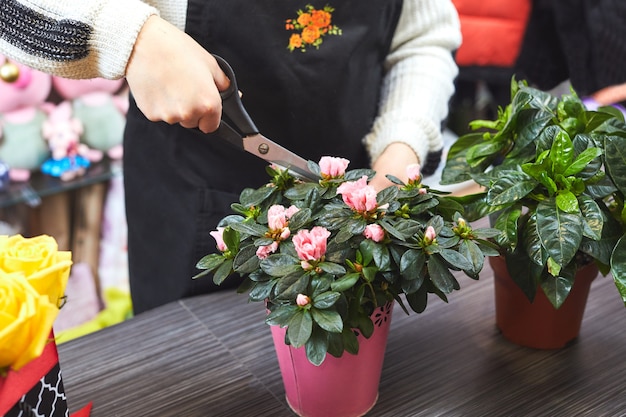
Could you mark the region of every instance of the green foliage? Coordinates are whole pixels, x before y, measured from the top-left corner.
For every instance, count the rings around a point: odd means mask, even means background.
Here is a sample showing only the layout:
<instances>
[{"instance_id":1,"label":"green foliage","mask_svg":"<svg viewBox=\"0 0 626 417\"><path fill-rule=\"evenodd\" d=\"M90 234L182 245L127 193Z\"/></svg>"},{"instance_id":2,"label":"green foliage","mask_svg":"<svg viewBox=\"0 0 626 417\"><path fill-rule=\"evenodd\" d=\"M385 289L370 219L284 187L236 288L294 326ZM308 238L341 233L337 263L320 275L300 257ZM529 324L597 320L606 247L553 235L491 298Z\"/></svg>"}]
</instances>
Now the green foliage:
<instances>
[{"instance_id":1,"label":"green foliage","mask_svg":"<svg viewBox=\"0 0 626 417\"><path fill-rule=\"evenodd\" d=\"M358 341L353 330L357 330L365 337L370 337L375 329L370 317L375 311L395 301L408 313L409 309L420 314L426 307L428 294L434 294L446 302L448 294L461 287L454 273L459 271L476 280L484 264L484 255L497 255L496 245L489 241L498 233L493 229L474 229L463 217L463 204L452 197L423 185L420 178L410 180L407 184L396 178L390 178L394 185L376 193L375 205L365 210L358 210L347 204L336 190L343 184L375 176L375 171L364 169L351 170L333 177L323 174L319 165L309 160L309 169L320 177L317 182L303 182L291 176L288 171L272 167L266 169L271 179L269 184L256 190L246 189L240 194L240 201L232 204L234 214L223 219L219 226L224 228L222 234L226 247L217 254L207 255L198 262L197 267L204 270L199 276L212 272L215 283L220 284L231 274L236 273L246 278L238 291L249 293L249 301L265 301L269 312L265 323L287 328L285 342L296 347L304 347L310 362L319 365L327 355L340 356L345 352L358 353ZM303 259L293 237L320 227L329 233L322 256L318 259ZM279 230L274 230L268 211L278 205L285 209L296 207ZM378 238L366 237L365 230L376 227L379 233Z\"/></svg>"},{"instance_id":2,"label":"green foliage","mask_svg":"<svg viewBox=\"0 0 626 417\"><path fill-rule=\"evenodd\" d=\"M468 221L489 215L494 227L501 232L495 239L507 261L509 273L532 302L539 286L556 308L560 307L571 289L576 271L582 262L594 260L604 274L611 272L623 301L626 305L626 258L623 241L625 219L624 197L626 190L626 125L622 114L612 108L601 108L596 111L588 111L574 91L559 98L512 79L511 102L499 111L498 118L492 121L476 120L469 125L474 129L479 130L460 137L450 150L442 175L442 183L451 184L472 179L487 190L468 198L474 210L468 212Z\"/></svg>"}]
</instances>

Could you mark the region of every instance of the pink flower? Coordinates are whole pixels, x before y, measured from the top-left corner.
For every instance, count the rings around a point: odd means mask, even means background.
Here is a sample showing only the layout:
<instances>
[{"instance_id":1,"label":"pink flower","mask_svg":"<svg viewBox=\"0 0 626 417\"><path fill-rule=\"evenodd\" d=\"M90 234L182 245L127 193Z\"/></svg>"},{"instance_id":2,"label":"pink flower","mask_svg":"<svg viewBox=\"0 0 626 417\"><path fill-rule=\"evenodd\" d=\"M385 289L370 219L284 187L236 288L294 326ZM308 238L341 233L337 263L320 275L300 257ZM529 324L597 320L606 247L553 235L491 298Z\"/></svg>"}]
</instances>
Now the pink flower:
<instances>
[{"instance_id":1,"label":"pink flower","mask_svg":"<svg viewBox=\"0 0 626 417\"><path fill-rule=\"evenodd\" d=\"M292 205L287 209L281 205L274 205L269 208L268 213L268 226L270 230L275 231L279 231L287 227L288 220L293 214L299 210L296 206Z\"/></svg>"},{"instance_id":2,"label":"pink flower","mask_svg":"<svg viewBox=\"0 0 626 417\"><path fill-rule=\"evenodd\" d=\"M432 226L428 226L425 232L425 240L429 243L433 242L436 238L436 233L433 227Z\"/></svg>"},{"instance_id":3,"label":"pink flower","mask_svg":"<svg viewBox=\"0 0 626 417\"><path fill-rule=\"evenodd\" d=\"M213 231L210 232L210 235L216 240L217 246L218 249L223 252L227 250L228 249L226 245L223 240L223 235L224 227L217 227L217 230Z\"/></svg>"},{"instance_id":4,"label":"pink flower","mask_svg":"<svg viewBox=\"0 0 626 417\"><path fill-rule=\"evenodd\" d=\"M424 195L427 194L427 189L425 188L419 188L418 192L420 195Z\"/></svg>"},{"instance_id":5,"label":"pink flower","mask_svg":"<svg viewBox=\"0 0 626 417\"><path fill-rule=\"evenodd\" d=\"M257 257L262 260L267 258L271 253L275 253L278 248L279 244L276 241L268 245L258 247L257 251L256 252Z\"/></svg>"},{"instance_id":6,"label":"pink flower","mask_svg":"<svg viewBox=\"0 0 626 417\"><path fill-rule=\"evenodd\" d=\"M318 261L324 256L327 246L327 240L331 233L325 227L316 226L309 230L301 229L293 238L293 243L299 258L304 261Z\"/></svg>"},{"instance_id":7,"label":"pink flower","mask_svg":"<svg viewBox=\"0 0 626 417\"><path fill-rule=\"evenodd\" d=\"M320 159L319 164L321 171L323 177L332 178L337 178L343 176L350 161L344 158L325 156Z\"/></svg>"},{"instance_id":8,"label":"pink flower","mask_svg":"<svg viewBox=\"0 0 626 417\"><path fill-rule=\"evenodd\" d=\"M416 163L417 164L411 164L406 167L406 174L409 180L414 182L419 180L421 176L420 169L420 165Z\"/></svg>"},{"instance_id":9,"label":"pink flower","mask_svg":"<svg viewBox=\"0 0 626 417\"><path fill-rule=\"evenodd\" d=\"M354 210L361 213L373 211L377 208L376 195L376 190L371 186L367 184L367 176L363 176L360 180L346 182L340 185L337 189L337 193L341 194L344 203Z\"/></svg>"},{"instance_id":10,"label":"pink flower","mask_svg":"<svg viewBox=\"0 0 626 417\"><path fill-rule=\"evenodd\" d=\"M307 296L303 294L298 294L296 298L296 303L298 306L303 307L309 304L311 301L310 297Z\"/></svg>"},{"instance_id":11,"label":"pink flower","mask_svg":"<svg viewBox=\"0 0 626 417\"><path fill-rule=\"evenodd\" d=\"M367 225L363 233L365 237L374 241L375 242L380 242L384 239L385 235L384 229L381 226L377 224L371 224Z\"/></svg>"}]
</instances>

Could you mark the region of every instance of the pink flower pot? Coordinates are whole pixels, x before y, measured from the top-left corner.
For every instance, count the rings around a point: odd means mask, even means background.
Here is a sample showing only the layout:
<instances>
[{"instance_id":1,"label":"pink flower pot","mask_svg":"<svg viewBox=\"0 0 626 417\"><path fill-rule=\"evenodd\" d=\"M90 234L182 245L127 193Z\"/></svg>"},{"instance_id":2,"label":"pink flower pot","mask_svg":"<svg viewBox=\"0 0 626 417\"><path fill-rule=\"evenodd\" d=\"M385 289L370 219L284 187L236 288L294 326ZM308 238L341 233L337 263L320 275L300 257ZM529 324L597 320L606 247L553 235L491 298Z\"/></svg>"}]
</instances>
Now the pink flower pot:
<instances>
[{"instance_id":1,"label":"pink flower pot","mask_svg":"<svg viewBox=\"0 0 626 417\"><path fill-rule=\"evenodd\" d=\"M365 415L376 403L378 396L378 389L393 307L392 302L384 307L377 309L371 317L376 328L369 340L358 333L359 349L357 356L345 352L339 359L328 354L321 366L315 366L308 361L304 348L294 348L284 343L286 329L271 325L272 334L285 389L287 402L294 412L301 417L355 417Z\"/></svg>"}]
</instances>

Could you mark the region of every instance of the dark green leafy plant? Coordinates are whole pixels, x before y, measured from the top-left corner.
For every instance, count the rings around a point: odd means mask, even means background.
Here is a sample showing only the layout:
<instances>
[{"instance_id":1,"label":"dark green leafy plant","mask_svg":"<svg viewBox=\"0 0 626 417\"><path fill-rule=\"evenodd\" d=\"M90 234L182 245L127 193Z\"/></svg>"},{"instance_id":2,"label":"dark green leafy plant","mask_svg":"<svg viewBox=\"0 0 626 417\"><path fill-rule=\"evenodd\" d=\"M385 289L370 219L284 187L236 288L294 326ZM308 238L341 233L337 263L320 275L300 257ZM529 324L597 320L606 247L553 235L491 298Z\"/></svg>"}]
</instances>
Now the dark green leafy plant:
<instances>
[{"instance_id":1,"label":"dark green leafy plant","mask_svg":"<svg viewBox=\"0 0 626 417\"><path fill-rule=\"evenodd\" d=\"M241 193L239 202L232 205L235 214L223 219L217 231L211 233L217 240L219 252L205 256L196 266L204 271L198 277L213 271L213 281L220 285L234 272L246 278L237 291L248 292L250 301L265 302L270 312L266 319L266 324L287 327L285 342L296 347L305 347L308 359L318 366L328 354L338 357L346 351L355 355L359 347L353 330L358 329L366 338L371 336L374 326L370 317L376 309L396 300L408 315L404 299L412 311L419 313L426 309L429 292L447 302L447 295L461 287L452 271L461 271L476 280L483 266L485 255L498 255L497 246L488 240L498 232L491 229L474 229L462 217L463 207L451 198L422 184L418 166L411 166L407 185L395 177L388 177L395 184L377 193L367 182L376 174L371 170L346 170L348 160L325 157L318 164L309 161L309 168L319 176L318 182L301 182L279 167L267 167L271 180L268 185L255 190L247 189Z\"/></svg>"},{"instance_id":2,"label":"dark green leafy plant","mask_svg":"<svg viewBox=\"0 0 626 417\"><path fill-rule=\"evenodd\" d=\"M574 91L560 97L529 87L526 82L511 80L511 103L499 111L497 121L476 120L469 124L474 131L460 137L451 148L442 175L442 184L451 184L471 179L485 188L485 192L457 199L468 207L468 221L489 216L494 227L502 232L495 238L506 260L509 273L532 302L539 285L556 308L560 307L571 290L577 269L584 263L594 261L605 276L610 272L626 306L626 252L624 196L626 192L626 126L622 113L611 107L588 111Z\"/></svg>"}]
</instances>

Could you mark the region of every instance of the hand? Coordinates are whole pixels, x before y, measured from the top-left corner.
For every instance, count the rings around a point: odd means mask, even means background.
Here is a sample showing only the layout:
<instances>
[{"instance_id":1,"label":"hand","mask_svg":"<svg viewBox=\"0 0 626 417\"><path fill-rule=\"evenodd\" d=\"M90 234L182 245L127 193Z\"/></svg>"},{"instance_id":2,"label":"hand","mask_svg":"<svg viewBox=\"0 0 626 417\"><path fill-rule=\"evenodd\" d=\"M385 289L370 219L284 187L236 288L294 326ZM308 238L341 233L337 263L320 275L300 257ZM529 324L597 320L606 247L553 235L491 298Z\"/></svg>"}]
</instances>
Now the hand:
<instances>
[{"instance_id":1,"label":"hand","mask_svg":"<svg viewBox=\"0 0 626 417\"><path fill-rule=\"evenodd\" d=\"M370 181L370 185L378 191L393 185L386 177L387 173L393 175L406 183L408 179L406 172L406 167L411 164L419 163L419 159L411 147L401 142L396 142L389 144L373 164L372 167L376 172L376 176Z\"/></svg>"},{"instance_id":2,"label":"hand","mask_svg":"<svg viewBox=\"0 0 626 417\"><path fill-rule=\"evenodd\" d=\"M197 128L206 133L214 131L218 128L221 117L221 100L219 92L228 88L229 80L212 56L189 36L174 26L157 16L152 16L146 21L137 38L126 71L126 79L139 108L150 121L164 121L170 124L178 123L185 128Z\"/></svg>"}]
</instances>

